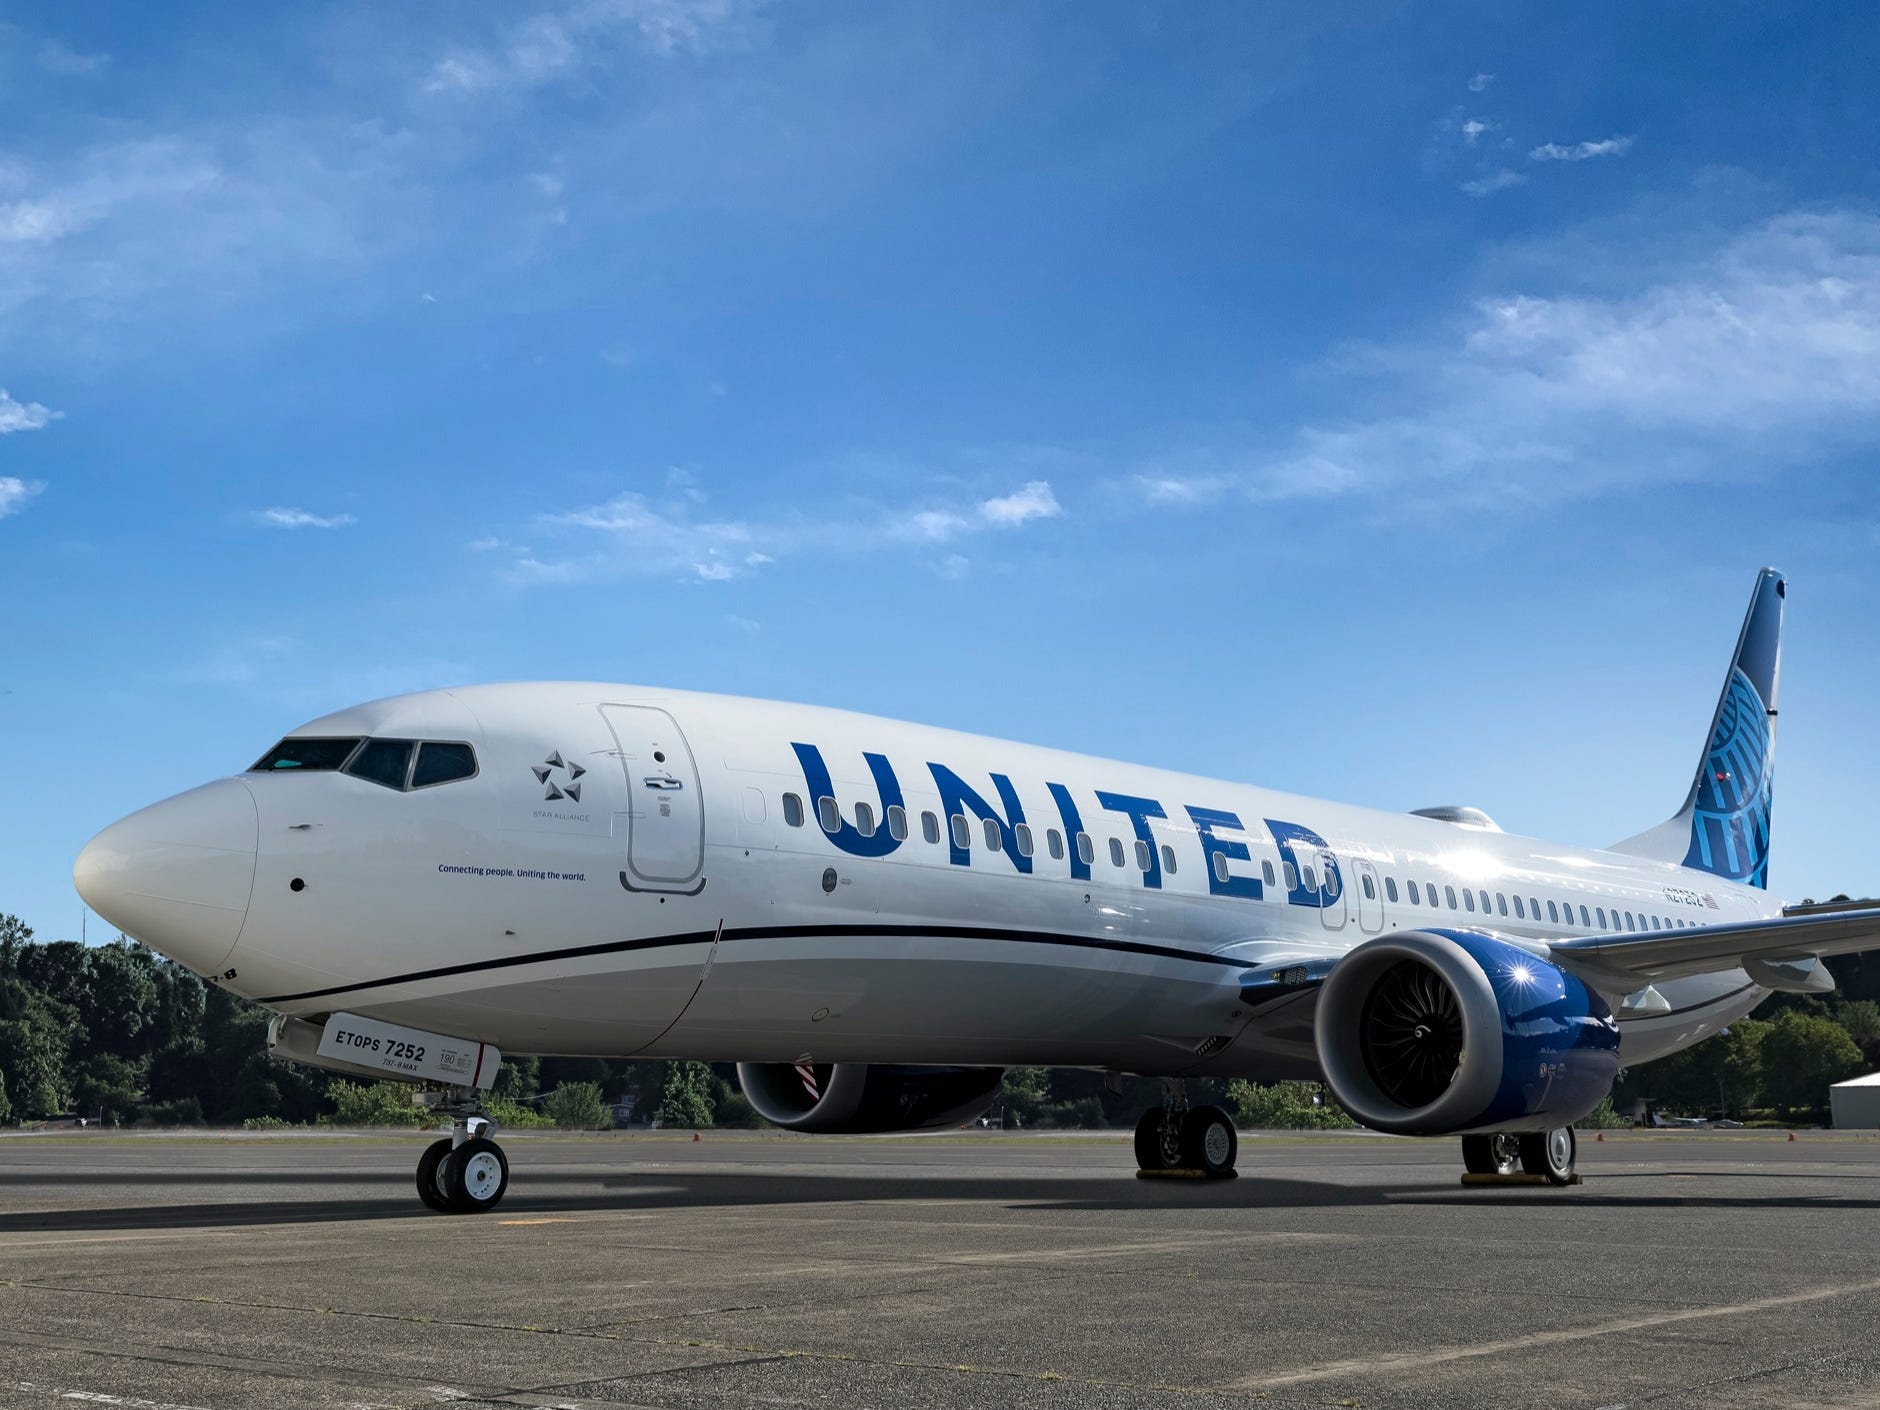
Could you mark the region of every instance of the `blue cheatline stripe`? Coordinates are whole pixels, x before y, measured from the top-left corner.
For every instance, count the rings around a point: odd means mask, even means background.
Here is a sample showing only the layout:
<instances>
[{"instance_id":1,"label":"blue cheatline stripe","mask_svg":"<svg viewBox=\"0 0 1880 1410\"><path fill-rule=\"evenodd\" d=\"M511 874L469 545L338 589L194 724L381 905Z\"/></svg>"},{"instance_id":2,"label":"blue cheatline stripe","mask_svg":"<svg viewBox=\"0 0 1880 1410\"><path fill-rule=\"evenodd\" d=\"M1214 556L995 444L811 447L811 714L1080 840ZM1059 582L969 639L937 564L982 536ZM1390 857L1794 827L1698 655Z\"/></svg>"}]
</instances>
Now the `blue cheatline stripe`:
<instances>
[{"instance_id":1,"label":"blue cheatline stripe","mask_svg":"<svg viewBox=\"0 0 1880 1410\"><path fill-rule=\"evenodd\" d=\"M957 926L905 925L823 925L725 928L722 942L816 938L870 937L981 940L1099 950L1148 956L1243 970L1249 967L1245 960L1155 944L1065 933ZM528 953L429 969L364 982L262 998L256 1001L268 1005L324 998L433 979L610 954L711 943L716 931L698 931Z\"/></svg>"}]
</instances>

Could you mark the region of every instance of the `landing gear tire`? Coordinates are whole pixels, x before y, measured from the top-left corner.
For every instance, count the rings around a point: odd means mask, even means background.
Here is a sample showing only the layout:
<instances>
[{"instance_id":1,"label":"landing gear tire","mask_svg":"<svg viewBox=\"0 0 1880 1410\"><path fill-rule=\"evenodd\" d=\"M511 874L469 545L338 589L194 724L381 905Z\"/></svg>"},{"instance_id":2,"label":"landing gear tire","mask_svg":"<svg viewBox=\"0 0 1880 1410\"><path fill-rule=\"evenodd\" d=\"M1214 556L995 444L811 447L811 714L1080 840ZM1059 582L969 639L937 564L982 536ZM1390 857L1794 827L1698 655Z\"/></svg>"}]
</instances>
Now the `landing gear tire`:
<instances>
[{"instance_id":1,"label":"landing gear tire","mask_svg":"<svg viewBox=\"0 0 1880 1410\"><path fill-rule=\"evenodd\" d=\"M1231 1178L1235 1173L1234 1167L1237 1154L1237 1133L1231 1119L1218 1107L1204 1105L1190 1110L1185 1117L1182 1130L1183 1168L1201 1171L1209 1178Z\"/></svg>"},{"instance_id":2,"label":"landing gear tire","mask_svg":"<svg viewBox=\"0 0 1880 1410\"><path fill-rule=\"evenodd\" d=\"M1528 1138L1506 1133L1489 1135L1472 1135L1462 1137L1462 1148L1466 1173L1476 1175L1511 1175L1524 1161L1524 1141Z\"/></svg>"},{"instance_id":3,"label":"landing gear tire","mask_svg":"<svg viewBox=\"0 0 1880 1410\"><path fill-rule=\"evenodd\" d=\"M451 1213L480 1213L493 1209L501 1200L506 1191L509 1175L506 1156L495 1142L482 1138L473 1138L458 1145L447 1154L441 1166L441 1188Z\"/></svg>"},{"instance_id":4,"label":"landing gear tire","mask_svg":"<svg viewBox=\"0 0 1880 1410\"><path fill-rule=\"evenodd\" d=\"M1134 1150L1140 1169L1147 1171L1164 1171L1184 1168L1183 1143L1179 1129L1172 1133L1167 1130L1166 1109L1157 1105L1145 1111L1139 1120L1134 1135Z\"/></svg>"},{"instance_id":5,"label":"landing gear tire","mask_svg":"<svg viewBox=\"0 0 1880 1410\"><path fill-rule=\"evenodd\" d=\"M448 1137L432 1143L422 1154L416 1170L416 1188L420 1199L429 1208L438 1212L449 1212L450 1206L442 1185L441 1168L452 1149L452 1142Z\"/></svg>"},{"instance_id":6,"label":"landing gear tire","mask_svg":"<svg viewBox=\"0 0 1880 1410\"><path fill-rule=\"evenodd\" d=\"M1522 1168L1527 1174L1544 1176L1553 1185L1570 1185L1574 1176L1577 1151L1577 1139L1572 1127L1561 1127L1543 1133L1523 1134L1519 1141L1519 1157Z\"/></svg>"}]
</instances>

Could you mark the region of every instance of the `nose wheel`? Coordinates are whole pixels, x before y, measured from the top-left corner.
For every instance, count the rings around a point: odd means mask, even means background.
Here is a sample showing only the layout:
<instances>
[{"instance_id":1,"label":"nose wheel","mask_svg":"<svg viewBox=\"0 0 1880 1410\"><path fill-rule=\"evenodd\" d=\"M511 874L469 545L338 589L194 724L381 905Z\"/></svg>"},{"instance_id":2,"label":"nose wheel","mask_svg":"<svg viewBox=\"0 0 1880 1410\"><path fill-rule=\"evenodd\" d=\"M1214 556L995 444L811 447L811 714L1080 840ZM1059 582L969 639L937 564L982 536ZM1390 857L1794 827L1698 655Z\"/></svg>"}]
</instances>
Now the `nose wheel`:
<instances>
[{"instance_id":1,"label":"nose wheel","mask_svg":"<svg viewBox=\"0 0 1880 1410\"><path fill-rule=\"evenodd\" d=\"M415 1175L416 1194L427 1207L441 1213L481 1213L495 1208L506 1192L509 1179L508 1161L500 1146L488 1136L494 1124L479 1113L455 1114L452 1136L432 1143L421 1155Z\"/></svg>"}]
</instances>

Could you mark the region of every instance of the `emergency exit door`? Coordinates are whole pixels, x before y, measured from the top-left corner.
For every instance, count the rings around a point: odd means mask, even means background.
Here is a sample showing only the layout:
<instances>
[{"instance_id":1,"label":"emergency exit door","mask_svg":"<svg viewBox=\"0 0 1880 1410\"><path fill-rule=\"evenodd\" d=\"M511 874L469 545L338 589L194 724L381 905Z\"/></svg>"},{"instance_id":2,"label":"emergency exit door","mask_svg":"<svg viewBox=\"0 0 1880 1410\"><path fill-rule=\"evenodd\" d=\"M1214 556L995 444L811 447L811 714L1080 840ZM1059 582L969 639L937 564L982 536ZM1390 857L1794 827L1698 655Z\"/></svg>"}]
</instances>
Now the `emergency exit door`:
<instances>
[{"instance_id":1,"label":"emergency exit door","mask_svg":"<svg viewBox=\"0 0 1880 1410\"><path fill-rule=\"evenodd\" d=\"M673 717L656 707L610 704L600 707L616 743L626 782L626 865L622 878L632 890L696 893L703 885L703 813L696 766L690 748Z\"/></svg>"}]
</instances>

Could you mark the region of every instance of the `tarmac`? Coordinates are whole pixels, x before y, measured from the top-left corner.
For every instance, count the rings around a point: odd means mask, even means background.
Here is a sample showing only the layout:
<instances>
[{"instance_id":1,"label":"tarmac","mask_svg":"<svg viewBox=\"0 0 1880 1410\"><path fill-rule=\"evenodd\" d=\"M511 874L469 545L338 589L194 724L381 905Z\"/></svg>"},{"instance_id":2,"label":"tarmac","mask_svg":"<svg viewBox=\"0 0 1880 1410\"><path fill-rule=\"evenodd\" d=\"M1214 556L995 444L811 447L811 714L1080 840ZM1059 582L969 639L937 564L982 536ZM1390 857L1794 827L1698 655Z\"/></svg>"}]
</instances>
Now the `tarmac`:
<instances>
[{"instance_id":1,"label":"tarmac","mask_svg":"<svg viewBox=\"0 0 1880 1410\"><path fill-rule=\"evenodd\" d=\"M514 1175L505 1203L483 1217L430 1214L415 1199L411 1173L426 1135L26 1136L0 1137L0 1407L87 1404L157 1410L281 1407L1002 1407L1585 1407L1880 1407L1880 1141L1873 1133L1645 1132L1582 1137L1580 1187L1462 1187L1457 1144L1358 1136L1243 1136L1238 1181L1137 1181L1126 1135L961 1134L890 1139L708 1132L506 1137Z\"/></svg>"}]
</instances>

